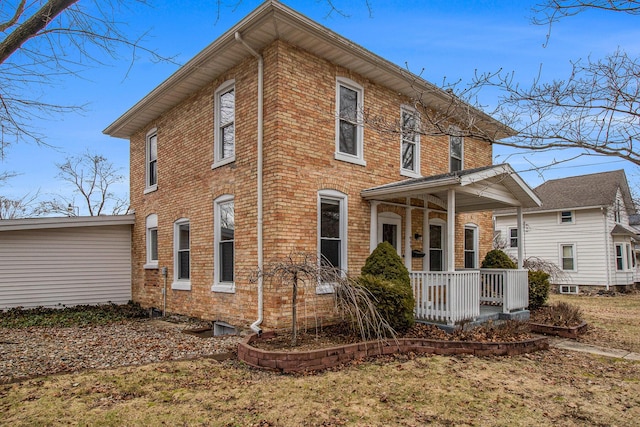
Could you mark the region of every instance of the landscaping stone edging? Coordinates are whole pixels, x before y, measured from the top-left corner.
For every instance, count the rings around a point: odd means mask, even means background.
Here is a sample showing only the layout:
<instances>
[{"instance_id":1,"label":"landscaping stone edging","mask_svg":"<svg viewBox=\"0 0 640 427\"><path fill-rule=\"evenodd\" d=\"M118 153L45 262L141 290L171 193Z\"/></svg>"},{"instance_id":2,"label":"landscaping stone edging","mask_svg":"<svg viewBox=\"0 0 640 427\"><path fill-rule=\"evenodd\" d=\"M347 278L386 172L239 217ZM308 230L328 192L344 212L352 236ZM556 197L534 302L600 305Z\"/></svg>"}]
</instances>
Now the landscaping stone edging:
<instances>
[{"instance_id":1,"label":"landscaping stone edging","mask_svg":"<svg viewBox=\"0 0 640 427\"><path fill-rule=\"evenodd\" d=\"M542 324L537 323L529 322L531 332L562 337L565 338L575 339L579 336L583 334L587 330L588 326L587 322L583 321L580 325L572 327L565 327Z\"/></svg>"},{"instance_id":2,"label":"landscaping stone edging","mask_svg":"<svg viewBox=\"0 0 640 427\"><path fill-rule=\"evenodd\" d=\"M327 369L354 360L373 356L408 353L436 354L441 355L469 354L479 356L499 356L506 355L511 356L543 350L549 348L549 343L547 337L538 337L522 341L493 343L437 340L418 338L402 338L385 341L370 341L307 351L268 351L254 347L250 344L256 340L269 338L275 336L275 332L268 332L261 335L251 335L238 344L238 359L254 367L279 371L285 373L313 371Z\"/></svg>"}]
</instances>

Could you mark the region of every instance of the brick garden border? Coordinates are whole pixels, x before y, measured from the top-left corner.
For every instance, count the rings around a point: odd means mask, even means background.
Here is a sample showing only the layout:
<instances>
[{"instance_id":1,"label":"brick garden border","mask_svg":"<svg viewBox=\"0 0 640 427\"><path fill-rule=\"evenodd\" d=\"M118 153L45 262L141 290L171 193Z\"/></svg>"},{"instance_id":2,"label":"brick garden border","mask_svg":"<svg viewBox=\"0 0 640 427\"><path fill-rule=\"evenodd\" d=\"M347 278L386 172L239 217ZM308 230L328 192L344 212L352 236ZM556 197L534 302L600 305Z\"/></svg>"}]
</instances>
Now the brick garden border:
<instances>
[{"instance_id":1,"label":"brick garden border","mask_svg":"<svg viewBox=\"0 0 640 427\"><path fill-rule=\"evenodd\" d=\"M580 325L571 327L565 327L529 322L531 332L562 337L565 338L575 339L579 336L586 332L588 326L587 322L583 321Z\"/></svg>"},{"instance_id":2,"label":"brick garden border","mask_svg":"<svg viewBox=\"0 0 640 427\"><path fill-rule=\"evenodd\" d=\"M286 351L268 351L253 347L251 343L261 339L267 339L275 336L276 332L266 332L259 336L251 335L238 344L238 359L254 367L278 371L286 373L322 370L354 360L373 356L408 353L436 354L441 355L469 354L479 356L513 356L548 349L549 344L547 337L538 337L522 341L493 343L437 340L418 338L402 338L386 341L369 341L315 350L290 352Z\"/></svg>"}]
</instances>

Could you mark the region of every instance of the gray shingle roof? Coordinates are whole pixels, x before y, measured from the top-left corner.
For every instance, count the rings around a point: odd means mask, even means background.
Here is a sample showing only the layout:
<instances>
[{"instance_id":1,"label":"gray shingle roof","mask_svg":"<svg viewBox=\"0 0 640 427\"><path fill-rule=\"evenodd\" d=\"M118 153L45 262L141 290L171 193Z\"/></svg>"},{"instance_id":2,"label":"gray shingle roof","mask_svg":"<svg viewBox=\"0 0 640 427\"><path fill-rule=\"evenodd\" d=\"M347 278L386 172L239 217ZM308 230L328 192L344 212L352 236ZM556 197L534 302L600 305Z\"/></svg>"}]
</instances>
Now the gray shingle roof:
<instances>
[{"instance_id":1,"label":"gray shingle roof","mask_svg":"<svg viewBox=\"0 0 640 427\"><path fill-rule=\"evenodd\" d=\"M615 201L617 189L620 188L628 213L632 215L635 211L624 170L617 170L550 180L537 187L534 191L542 201L542 207L527 208L522 211L526 212L556 210L598 206L611 206ZM503 210L499 213L507 213L507 210Z\"/></svg>"}]
</instances>

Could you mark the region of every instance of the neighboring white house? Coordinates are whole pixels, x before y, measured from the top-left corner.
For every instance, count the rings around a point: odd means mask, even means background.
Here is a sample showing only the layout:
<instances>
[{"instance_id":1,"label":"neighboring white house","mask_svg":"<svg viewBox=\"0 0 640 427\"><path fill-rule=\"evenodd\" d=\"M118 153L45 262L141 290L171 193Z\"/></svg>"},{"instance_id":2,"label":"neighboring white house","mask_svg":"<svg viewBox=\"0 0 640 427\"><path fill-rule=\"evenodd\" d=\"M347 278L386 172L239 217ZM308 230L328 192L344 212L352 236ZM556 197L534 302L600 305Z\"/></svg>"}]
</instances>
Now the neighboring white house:
<instances>
[{"instance_id":1,"label":"neighboring white house","mask_svg":"<svg viewBox=\"0 0 640 427\"><path fill-rule=\"evenodd\" d=\"M121 304L131 300L131 229L134 222L134 215L112 216L0 220L0 310L16 307L57 307L87 304L116 303Z\"/></svg>"},{"instance_id":2,"label":"neighboring white house","mask_svg":"<svg viewBox=\"0 0 640 427\"><path fill-rule=\"evenodd\" d=\"M543 203L541 207L523 209L524 235L519 237L516 226L516 214L514 209L494 211L495 235L510 255L516 255L518 246L523 246L525 258L536 257L555 264L565 273L558 281L560 292L578 292L581 286L602 286L606 288L634 285L636 262L634 251L638 231L629 225L629 218L635 211L624 170L616 170L547 181L534 190Z\"/></svg>"}]
</instances>

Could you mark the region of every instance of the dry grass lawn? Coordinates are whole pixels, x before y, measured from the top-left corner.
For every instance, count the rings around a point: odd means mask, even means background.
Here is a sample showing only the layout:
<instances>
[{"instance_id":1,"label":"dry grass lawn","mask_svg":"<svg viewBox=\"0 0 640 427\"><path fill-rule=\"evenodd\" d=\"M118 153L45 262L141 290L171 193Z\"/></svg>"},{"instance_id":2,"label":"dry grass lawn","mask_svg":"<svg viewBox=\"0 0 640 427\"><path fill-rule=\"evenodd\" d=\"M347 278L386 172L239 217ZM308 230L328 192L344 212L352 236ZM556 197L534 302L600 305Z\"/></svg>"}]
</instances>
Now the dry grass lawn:
<instances>
[{"instance_id":1,"label":"dry grass lawn","mask_svg":"<svg viewBox=\"0 0 640 427\"><path fill-rule=\"evenodd\" d=\"M120 425L311 426L347 425L521 426L621 426L636 425L640 416L640 363L551 349L546 352L514 357L482 358L478 357L404 356L359 362L338 370L305 376L292 376L254 370L234 361L218 362L209 359L158 364L53 376L0 386L0 425L24 426L51 425ZM637 320L640 315L640 295L610 298L579 297L568 300L580 304L589 322L594 322L598 345L608 330L621 333L614 337L614 344L632 349L640 348Z\"/></svg>"}]
</instances>

